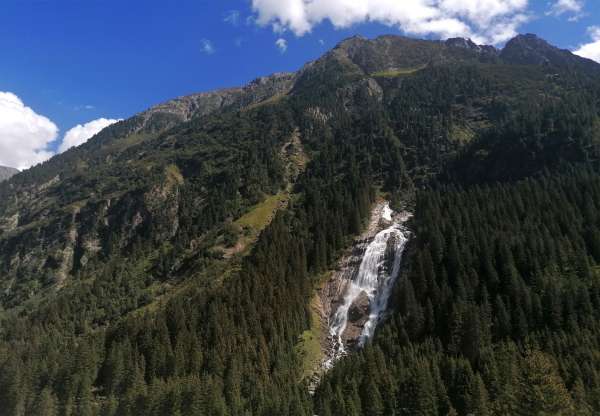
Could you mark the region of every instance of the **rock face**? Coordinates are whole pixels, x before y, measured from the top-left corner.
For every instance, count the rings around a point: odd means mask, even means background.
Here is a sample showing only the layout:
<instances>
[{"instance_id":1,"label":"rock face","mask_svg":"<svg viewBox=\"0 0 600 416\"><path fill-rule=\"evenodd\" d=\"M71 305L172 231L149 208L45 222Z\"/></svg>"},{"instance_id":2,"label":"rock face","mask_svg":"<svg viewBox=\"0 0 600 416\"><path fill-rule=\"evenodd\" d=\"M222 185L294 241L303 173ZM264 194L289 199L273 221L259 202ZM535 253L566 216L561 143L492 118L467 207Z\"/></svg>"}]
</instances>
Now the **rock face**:
<instances>
[{"instance_id":1,"label":"rock face","mask_svg":"<svg viewBox=\"0 0 600 416\"><path fill-rule=\"evenodd\" d=\"M189 120L196 117L206 116L219 111L228 110L239 110L274 97L287 94L291 90L297 75L293 73L276 73L272 75L258 78L243 87L226 89L184 96L155 106L140 114L141 121L136 130L151 129L149 130L163 129L168 125L175 125Z\"/></svg>"},{"instance_id":2,"label":"rock face","mask_svg":"<svg viewBox=\"0 0 600 416\"><path fill-rule=\"evenodd\" d=\"M394 224L387 203L380 203L374 208L369 225L363 234L357 238L349 251L340 261L338 268L331 276L321 289L319 293L321 320L323 324L321 344L326 356L330 359L334 358L340 349L340 341L347 347L354 348L358 344L364 328L371 316L377 295L377 291L368 294L366 290L358 290L349 305L348 297L350 292L357 289L350 286L358 284L355 280L369 278L361 274L370 272L366 257L381 253L380 262L371 265L374 269L375 279L382 282L398 270L394 269L399 243L393 233L385 236L382 240L381 250L372 248L372 244L378 240L381 232ZM340 308L347 308L347 319L338 339L331 334L332 326L336 325Z\"/></svg>"},{"instance_id":3,"label":"rock face","mask_svg":"<svg viewBox=\"0 0 600 416\"><path fill-rule=\"evenodd\" d=\"M12 168L8 167L0 166L0 182L1 182L8 179L18 173L19 173L19 170Z\"/></svg>"},{"instance_id":4,"label":"rock face","mask_svg":"<svg viewBox=\"0 0 600 416\"><path fill-rule=\"evenodd\" d=\"M408 213L395 214L389 207L388 202L380 202L373 209L368 227L355 241L353 245L338 263L338 268L331 275L318 292L316 312L320 315L321 328L320 332L321 336L320 343L324 358L319 366L314 371L309 383L309 392L314 392L322 374L333 366L335 362L349 351L360 347L371 337L380 318L386 310L388 297L400 272L400 262L405 245L411 233L402 225L411 217Z\"/></svg>"},{"instance_id":5,"label":"rock face","mask_svg":"<svg viewBox=\"0 0 600 416\"><path fill-rule=\"evenodd\" d=\"M363 291L352 303L348 311L348 324L342 336L342 339L346 346L351 348L355 348L357 344L365 324L367 322L371 308L370 306L371 300L366 292Z\"/></svg>"},{"instance_id":6,"label":"rock face","mask_svg":"<svg viewBox=\"0 0 600 416\"><path fill-rule=\"evenodd\" d=\"M327 336L331 319L333 315L343 301L343 297L346 292L347 285L357 274L364 255L365 251L377 232L380 228L381 212L384 206L379 203L374 210L369 224L366 230L356 239L346 255L341 258L337 268L328 280L319 291L319 298L321 306L320 314L323 327L321 332ZM332 340L324 338L322 344L324 350L330 349Z\"/></svg>"}]
</instances>

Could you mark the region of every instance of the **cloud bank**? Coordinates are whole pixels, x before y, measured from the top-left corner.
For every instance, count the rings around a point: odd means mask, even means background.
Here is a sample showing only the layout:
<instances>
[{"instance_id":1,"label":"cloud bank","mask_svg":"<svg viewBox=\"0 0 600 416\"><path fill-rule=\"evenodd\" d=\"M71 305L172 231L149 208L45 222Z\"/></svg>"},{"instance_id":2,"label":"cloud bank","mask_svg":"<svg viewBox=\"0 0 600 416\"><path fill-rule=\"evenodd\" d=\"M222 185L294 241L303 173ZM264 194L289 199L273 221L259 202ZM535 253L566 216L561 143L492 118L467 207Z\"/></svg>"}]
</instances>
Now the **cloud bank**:
<instances>
[{"instance_id":1,"label":"cloud bank","mask_svg":"<svg viewBox=\"0 0 600 416\"><path fill-rule=\"evenodd\" d=\"M588 33L591 39L591 42L586 44L581 45L577 50L573 51L574 54L600 62L600 26L592 26L588 28Z\"/></svg>"},{"instance_id":2,"label":"cloud bank","mask_svg":"<svg viewBox=\"0 0 600 416\"><path fill-rule=\"evenodd\" d=\"M78 146L84 143L89 139L105 128L119 121L118 119L111 119L102 118L88 122L82 125L80 124L67 131L57 152L61 153L72 147Z\"/></svg>"},{"instance_id":3,"label":"cloud bank","mask_svg":"<svg viewBox=\"0 0 600 416\"><path fill-rule=\"evenodd\" d=\"M278 34L288 30L300 37L310 32L314 26L327 20L337 28L345 28L355 24L366 22L375 22L396 27L409 34L424 36L431 35L444 38L456 36L469 37L479 43L497 44L506 41L517 34L517 28L528 20L527 8L529 0L347 0L252 0L252 6L256 15L256 22L261 26L271 25Z\"/></svg>"},{"instance_id":4,"label":"cloud bank","mask_svg":"<svg viewBox=\"0 0 600 416\"><path fill-rule=\"evenodd\" d=\"M0 92L0 165L15 167L21 169L27 168L35 164L40 163L50 158L53 154L48 148L49 144L56 139L58 132L58 127L48 118L38 114L30 108L26 106L18 96L9 92Z\"/></svg>"}]
</instances>

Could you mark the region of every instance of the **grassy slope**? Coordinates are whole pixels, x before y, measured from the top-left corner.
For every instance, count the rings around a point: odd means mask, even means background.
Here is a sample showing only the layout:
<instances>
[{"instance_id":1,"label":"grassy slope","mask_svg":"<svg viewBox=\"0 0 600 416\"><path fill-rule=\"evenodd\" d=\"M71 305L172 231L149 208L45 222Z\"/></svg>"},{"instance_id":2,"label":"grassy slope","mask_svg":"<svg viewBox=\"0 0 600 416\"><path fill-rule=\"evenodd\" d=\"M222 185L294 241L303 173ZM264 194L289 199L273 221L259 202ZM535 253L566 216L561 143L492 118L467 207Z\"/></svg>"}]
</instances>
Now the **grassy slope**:
<instances>
[{"instance_id":1,"label":"grassy slope","mask_svg":"<svg viewBox=\"0 0 600 416\"><path fill-rule=\"evenodd\" d=\"M409 75L414 73L425 68L427 66L422 64L422 66L403 68L393 70L389 70L376 72L371 74L372 77L394 78L405 75Z\"/></svg>"}]
</instances>

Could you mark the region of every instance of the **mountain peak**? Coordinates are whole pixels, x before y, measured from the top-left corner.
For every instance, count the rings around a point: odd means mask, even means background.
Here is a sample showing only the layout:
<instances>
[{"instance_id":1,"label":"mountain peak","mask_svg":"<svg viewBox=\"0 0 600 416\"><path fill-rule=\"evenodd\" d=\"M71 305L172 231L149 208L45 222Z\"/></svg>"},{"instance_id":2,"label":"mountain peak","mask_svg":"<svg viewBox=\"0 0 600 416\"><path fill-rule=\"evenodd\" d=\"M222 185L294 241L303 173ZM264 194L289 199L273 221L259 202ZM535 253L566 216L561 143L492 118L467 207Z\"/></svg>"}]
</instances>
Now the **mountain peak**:
<instances>
[{"instance_id":1,"label":"mountain peak","mask_svg":"<svg viewBox=\"0 0 600 416\"><path fill-rule=\"evenodd\" d=\"M545 40L534 34L529 33L518 35L509 41L505 46L500 55L506 63L522 65L540 65L553 67L559 69L577 68L589 74L598 74L600 70L600 66L595 62L585 58L580 57L565 49L561 49L552 45Z\"/></svg>"},{"instance_id":2,"label":"mountain peak","mask_svg":"<svg viewBox=\"0 0 600 416\"><path fill-rule=\"evenodd\" d=\"M470 38L465 38L458 37L454 38L450 38L445 41L446 45L452 47L465 48L463 49L475 50L477 51L481 49L481 47L473 42Z\"/></svg>"},{"instance_id":3,"label":"mountain peak","mask_svg":"<svg viewBox=\"0 0 600 416\"><path fill-rule=\"evenodd\" d=\"M465 50L480 55L491 56L496 57L498 54L498 50L494 46L488 45L480 45L476 44L469 38L462 38L459 37L455 38L449 38L444 42L447 47L452 48L456 48Z\"/></svg>"},{"instance_id":4,"label":"mountain peak","mask_svg":"<svg viewBox=\"0 0 600 416\"><path fill-rule=\"evenodd\" d=\"M556 58L558 54L561 55L565 52L551 45L547 42L534 34L529 33L527 34L521 34L513 38L507 43L502 51L502 57L511 63L540 65L549 64L552 57Z\"/></svg>"},{"instance_id":5,"label":"mountain peak","mask_svg":"<svg viewBox=\"0 0 600 416\"><path fill-rule=\"evenodd\" d=\"M545 40L533 33L526 33L524 34L519 34L509 41L510 42L523 42L541 45L546 45L550 46L550 44Z\"/></svg>"}]
</instances>

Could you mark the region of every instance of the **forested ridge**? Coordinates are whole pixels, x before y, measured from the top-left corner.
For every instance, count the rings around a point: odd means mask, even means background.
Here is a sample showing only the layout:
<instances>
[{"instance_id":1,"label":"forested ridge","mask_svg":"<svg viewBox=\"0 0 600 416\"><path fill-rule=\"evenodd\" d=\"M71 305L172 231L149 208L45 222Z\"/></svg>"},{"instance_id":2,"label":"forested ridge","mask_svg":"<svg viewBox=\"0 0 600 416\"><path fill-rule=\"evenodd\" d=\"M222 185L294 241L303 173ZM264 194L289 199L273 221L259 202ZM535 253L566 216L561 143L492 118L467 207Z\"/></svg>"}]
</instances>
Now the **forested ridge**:
<instances>
[{"instance_id":1,"label":"forested ridge","mask_svg":"<svg viewBox=\"0 0 600 416\"><path fill-rule=\"evenodd\" d=\"M143 124L140 116L110 127L86 144L0 184L0 415L7 415L266 415L580 415L600 413L600 173L598 169L600 74L598 65L555 49L534 49L548 58L543 66L528 60L532 45L528 36L510 42L503 51L400 38L350 39L295 74L293 88L246 107L225 108L182 121L158 113ZM298 337L313 325L310 302L315 290L365 224L378 197L415 213L409 225L413 234L387 318L370 344L340 360L322 379L313 397L308 391Z\"/></svg>"},{"instance_id":2,"label":"forested ridge","mask_svg":"<svg viewBox=\"0 0 600 416\"><path fill-rule=\"evenodd\" d=\"M598 272L600 177L596 171L587 167L573 167L567 172L509 184L479 186L465 190L449 186L422 193L417 200L415 222L416 238L408 267L395 295L396 309L392 317L380 330L373 344L363 351L339 363L324 380L317 395L317 414L328 414L593 414L598 408L598 357L600 298L600 284Z\"/></svg>"}]
</instances>

